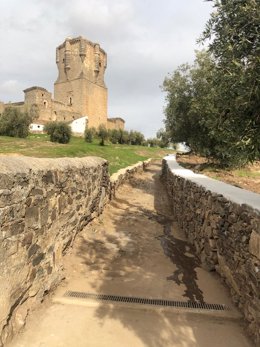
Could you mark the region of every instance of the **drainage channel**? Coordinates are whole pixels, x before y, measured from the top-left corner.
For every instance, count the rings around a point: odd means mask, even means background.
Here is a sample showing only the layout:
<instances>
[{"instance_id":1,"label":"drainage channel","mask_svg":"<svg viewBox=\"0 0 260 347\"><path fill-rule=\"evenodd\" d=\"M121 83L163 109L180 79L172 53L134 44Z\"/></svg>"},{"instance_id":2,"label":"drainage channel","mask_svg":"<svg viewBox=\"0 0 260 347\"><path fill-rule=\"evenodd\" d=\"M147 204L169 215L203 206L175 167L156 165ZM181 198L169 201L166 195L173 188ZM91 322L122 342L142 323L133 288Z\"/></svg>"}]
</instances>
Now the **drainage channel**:
<instances>
[{"instance_id":1,"label":"drainage channel","mask_svg":"<svg viewBox=\"0 0 260 347\"><path fill-rule=\"evenodd\" d=\"M160 299L155 299L136 297L131 297L114 295L98 294L89 293L85 292L71 291L67 291L64 295L64 297L67 297L79 299L86 299L104 302L113 302L128 303L144 305L149 305L167 307L171 307L192 309L211 310L215 310L220 311L229 310L229 307L223 304L213 304L193 301L195 302L187 301L189 302L181 301L170 300Z\"/></svg>"}]
</instances>

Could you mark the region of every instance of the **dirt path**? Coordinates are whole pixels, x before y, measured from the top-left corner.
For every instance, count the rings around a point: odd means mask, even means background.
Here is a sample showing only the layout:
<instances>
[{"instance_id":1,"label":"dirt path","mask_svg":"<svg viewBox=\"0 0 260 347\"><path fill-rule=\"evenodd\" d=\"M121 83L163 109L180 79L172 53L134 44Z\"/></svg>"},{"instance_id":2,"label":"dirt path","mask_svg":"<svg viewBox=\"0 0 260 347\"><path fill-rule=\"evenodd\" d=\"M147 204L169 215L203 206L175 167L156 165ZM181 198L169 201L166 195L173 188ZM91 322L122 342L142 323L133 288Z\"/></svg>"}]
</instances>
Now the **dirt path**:
<instances>
[{"instance_id":1,"label":"dirt path","mask_svg":"<svg viewBox=\"0 0 260 347\"><path fill-rule=\"evenodd\" d=\"M101 217L90 224L77 238L71 251L65 258L65 282L58 288L51 303L45 303L44 307L31 315L25 330L8 347L110 347L138 346L159 347L248 347L251 345L244 335L239 315L232 305L228 294L216 274L206 272L201 268L192 248L179 231L172 219L166 193L159 179L160 165L156 163L150 166L147 171L119 189L116 199L107 207ZM171 308L156 308L140 305L111 303L105 304L100 302L64 297L64 292L71 291L150 298L158 298L190 302L196 301L202 303L225 304L230 307L229 311L219 312L215 311Z\"/></svg>"}]
</instances>

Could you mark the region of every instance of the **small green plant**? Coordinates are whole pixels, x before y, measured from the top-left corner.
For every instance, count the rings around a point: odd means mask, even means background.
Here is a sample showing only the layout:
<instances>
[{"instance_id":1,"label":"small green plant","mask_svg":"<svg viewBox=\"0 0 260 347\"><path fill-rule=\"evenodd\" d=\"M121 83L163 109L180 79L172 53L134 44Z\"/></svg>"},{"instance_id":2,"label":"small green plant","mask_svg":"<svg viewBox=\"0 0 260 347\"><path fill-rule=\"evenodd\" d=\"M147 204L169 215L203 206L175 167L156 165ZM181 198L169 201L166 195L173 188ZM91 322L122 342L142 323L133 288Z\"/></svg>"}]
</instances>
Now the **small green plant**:
<instances>
[{"instance_id":1,"label":"small green plant","mask_svg":"<svg viewBox=\"0 0 260 347\"><path fill-rule=\"evenodd\" d=\"M50 122L45 125L44 129L50 137L50 141L52 142L56 142L60 143L65 144L69 143L72 133L70 126L67 123L63 122Z\"/></svg>"},{"instance_id":2,"label":"small green plant","mask_svg":"<svg viewBox=\"0 0 260 347\"><path fill-rule=\"evenodd\" d=\"M27 112L22 112L17 108L11 107L7 107L4 111L0 116L0 135L5 136L24 138L26 138L29 134L29 126L32 120L30 116Z\"/></svg>"},{"instance_id":3,"label":"small green plant","mask_svg":"<svg viewBox=\"0 0 260 347\"><path fill-rule=\"evenodd\" d=\"M84 135L84 138L86 142L91 143L93 142L93 139L96 133L96 129L94 127L88 128L86 127Z\"/></svg>"}]
</instances>

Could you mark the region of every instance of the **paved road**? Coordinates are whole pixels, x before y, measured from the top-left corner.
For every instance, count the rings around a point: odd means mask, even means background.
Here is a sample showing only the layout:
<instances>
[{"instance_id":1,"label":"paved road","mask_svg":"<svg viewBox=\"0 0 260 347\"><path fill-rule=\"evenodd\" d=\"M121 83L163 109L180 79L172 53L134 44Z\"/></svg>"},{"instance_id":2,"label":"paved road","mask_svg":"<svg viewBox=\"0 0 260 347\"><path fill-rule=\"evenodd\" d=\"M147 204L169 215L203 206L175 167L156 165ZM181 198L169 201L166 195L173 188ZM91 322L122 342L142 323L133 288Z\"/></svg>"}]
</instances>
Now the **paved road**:
<instances>
[{"instance_id":1,"label":"paved road","mask_svg":"<svg viewBox=\"0 0 260 347\"><path fill-rule=\"evenodd\" d=\"M166 193L159 179L160 165L156 162L144 173L139 175L132 181L120 188L115 199L105 210L102 216L88 225L75 241L73 248L65 258L65 280L49 301L45 302L42 308L32 314L24 331L8 347L120 347L124 346L139 347L247 347L251 346L243 332L241 317L231 303L228 292L216 274L207 272L201 268L192 248L174 223ZM221 311L174 308L155 308L145 305L117 303L104 303L97 301L64 297L64 293L69 290L89 293L132 296L147 298L159 298L187 302L195 302L228 305L230 310Z\"/></svg>"}]
</instances>

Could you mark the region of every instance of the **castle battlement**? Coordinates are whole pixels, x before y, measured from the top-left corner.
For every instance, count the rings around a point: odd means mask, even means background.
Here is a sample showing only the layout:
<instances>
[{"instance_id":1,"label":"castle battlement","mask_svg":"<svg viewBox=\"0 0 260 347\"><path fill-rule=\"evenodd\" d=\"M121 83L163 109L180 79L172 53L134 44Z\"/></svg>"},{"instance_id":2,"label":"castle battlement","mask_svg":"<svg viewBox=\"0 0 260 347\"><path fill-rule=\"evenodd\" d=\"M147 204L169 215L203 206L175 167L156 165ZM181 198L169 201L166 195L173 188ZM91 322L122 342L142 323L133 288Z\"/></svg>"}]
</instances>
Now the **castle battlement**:
<instances>
[{"instance_id":1,"label":"castle battlement","mask_svg":"<svg viewBox=\"0 0 260 347\"><path fill-rule=\"evenodd\" d=\"M66 38L64 42L57 47L57 49L59 49L65 47L65 44L67 40L72 44L79 42L86 41L84 42L88 45L90 45L94 47L96 45L100 45L97 43L91 42L91 41L87 39L82 37L83 36L81 36L74 38L69 38L71 37ZM107 53L100 47L100 51L104 53L105 54Z\"/></svg>"},{"instance_id":2,"label":"castle battlement","mask_svg":"<svg viewBox=\"0 0 260 347\"><path fill-rule=\"evenodd\" d=\"M34 86L27 88L24 90L22 91L25 93L36 90L47 92L48 92L47 89L46 89L42 87L37 86Z\"/></svg>"}]
</instances>

